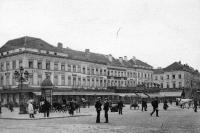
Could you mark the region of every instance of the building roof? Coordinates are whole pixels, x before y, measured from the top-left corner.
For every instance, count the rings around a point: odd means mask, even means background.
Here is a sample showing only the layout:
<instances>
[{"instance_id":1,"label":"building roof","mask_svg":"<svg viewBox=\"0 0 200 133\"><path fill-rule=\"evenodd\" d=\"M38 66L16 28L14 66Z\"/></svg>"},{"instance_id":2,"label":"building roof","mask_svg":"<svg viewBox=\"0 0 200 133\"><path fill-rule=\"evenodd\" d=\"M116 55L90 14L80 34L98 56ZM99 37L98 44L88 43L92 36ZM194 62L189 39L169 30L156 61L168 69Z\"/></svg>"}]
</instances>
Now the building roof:
<instances>
[{"instance_id":1,"label":"building roof","mask_svg":"<svg viewBox=\"0 0 200 133\"><path fill-rule=\"evenodd\" d=\"M138 59L133 62L132 59L128 61L122 60L124 61L120 62L119 59L114 59L116 58L112 57L112 61L109 60L107 55L90 52L89 50L83 51L79 51L68 48L56 47L50 44L39 38L38 38L26 36L19 38L11 40L10 40L4 45L0 48L0 53L6 52L12 50L22 48L30 48L34 49L50 51L54 52L58 52L67 54L69 59L72 59L77 60L90 62L103 64L112 66L121 67L128 67L135 68L134 64L135 65L137 65L139 67L143 66L144 67L153 67L145 63Z\"/></svg>"},{"instance_id":2,"label":"building roof","mask_svg":"<svg viewBox=\"0 0 200 133\"><path fill-rule=\"evenodd\" d=\"M147 67L151 67L152 69L152 66L140 60L136 59L137 60L130 59L129 62L132 66L134 65Z\"/></svg>"},{"instance_id":3,"label":"building roof","mask_svg":"<svg viewBox=\"0 0 200 133\"><path fill-rule=\"evenodd\" d=\"M154 74L163 74L164 72L164 70L162 69L154 69L153 72L154 70Z\"/></svg>"},{"instance_id":4,"label":"building roof","mask_svg":"<svg viewBox=\"0 0 200 133\"><path fill-rule=\"evenodd\" d=\"M0 48L0 53L16 49L23 48L30 48L42 50L51 51L57 52L61 52L63 51L56 47L55 47L52 45L48 43L41 39L32 37L25 36L20 38L19 38L11 40L10 40L4 45Z\"/></svg>"}]
</instances>

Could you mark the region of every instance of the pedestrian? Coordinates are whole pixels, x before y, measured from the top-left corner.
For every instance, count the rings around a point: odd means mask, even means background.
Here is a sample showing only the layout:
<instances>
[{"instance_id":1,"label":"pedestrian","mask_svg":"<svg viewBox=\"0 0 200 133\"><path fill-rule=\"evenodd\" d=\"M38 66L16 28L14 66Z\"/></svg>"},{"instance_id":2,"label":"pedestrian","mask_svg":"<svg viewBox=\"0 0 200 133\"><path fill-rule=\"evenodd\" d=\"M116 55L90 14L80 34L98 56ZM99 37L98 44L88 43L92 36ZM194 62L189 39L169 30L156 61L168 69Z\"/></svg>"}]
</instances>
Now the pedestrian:
<instances>
[{"instance_id":1,"label":"pedestrian","mask_svg":"<svg viewBox=\"0 0 200 133\"><path fill-rule=\"evenodd\" d=\"M118 109L119 115L122 115L123 105L124 107L123 103L124 102L120 99L118 103Z\"/></svg>"},{"instance_id":2,"label":"pedestrian","mask_svg":"<svg viewBox=\"0 0 200 133\"><path fill-rule=\"evenodd\" d=\"M168 107L167 100L165 100L163 104L163 109L166 110L167 110L169 106Z\"/></svg>"},{"instance_id":3,"label":"pedestrian","mask_svg":"<svg viewBox=\"0 0 200 133\"><path fill-rule=\"evenodd\" d=\"M69 102L69 113L72 117L74 115L75 105L75 103L73 99Z\"/></svg>"},{"instance_id":4,"label":"pedestrian","mask_svg":"<svg viewBox=\"0 0 200 133\"><path fill-rule=\"evenodd\" d=\"M49 117L51 106L51 105L45 98L43 106L44 112L44 117Z\"/></svg>"},{"instance_id":5,"label":"pedestrian","mask_svg":"<svg viewBox=\"0 0 200 133\"><path fill-rule=\"evenodd\" d=\"M0 115L2 112L2 105L0 100Z\"/></svg>"},{"instance_id":6,"label":"pedestrian","mask_svg":"<svg viewBox=\"0 0 200 133\"><path fill-rule=\"evenodd\" d=\"M95 102L96 113L97 111L96 123L100 123L100 113L102 109L101 108L102 104L101 103L101 99L102 98L98 97L96 103Z\"/></svg>"},{"instance_id":7,"label":"pedestrian","mask_svg":"<svg viewBox=\"0 0 200 133\"><path fill-rule=\"evenodd\" d=\"M194 100L194 112L197 112L197 107L198 105L196 97Z\"/></svg>"},{"instance_id":8,"label":"pedestrian","mask_svg":"<svg viewBox=\"0 0 200 133\"><path fill-rule=\"evenodd\" d=\"M12 112L14 111L13 107L13 103L11 102L9 102L8 105L9 110Z\"/></svg>"},{"instance_id":9,"label":"pedestrian","mask_svg":"<svg viewBox=\"0 0 200 133\"><path fill-rule=\"evenodd\" d=\"M109 107L109 103L107 98L105 98L104 106L103 110L104 108L105 114L105 122L103 123L108 123L108 115Z\"/></svg>"},{"instance_id":10,"label":"pedestrian","mask_svg":"<svg viewBox=\"0 0 200 133\"><path fill-rule=\"evenodd\" d=\"M158 103L158 98L157 97L151 102L153 109L153 110L150 115L152 116L155 111L156 113L156 117L159 117L158 112L159 111L158 108L159 101Z\"/></svg>"},{"instance_id":11,"label":"pedestrian","mask_svg":"<svg viewBox=\"0 0 200 133\"><path fill-rule=\"evenodd\" d=\"M146 100L145 102L144 98L142 98L142 111L145 110L143 111L147 111L146 108L147 110Z\"/></svg>"},{"instance_id":12,"label":"pedestrian","mask_svg":"<svg viewBox=\"0 0 200 133\"><path fill-rule=\"evenodd\" d=\"M34 118L34 109L32 101L31 100L28 104L28 110L29 116L30 118Z\"/></svg>"}]
</instances>

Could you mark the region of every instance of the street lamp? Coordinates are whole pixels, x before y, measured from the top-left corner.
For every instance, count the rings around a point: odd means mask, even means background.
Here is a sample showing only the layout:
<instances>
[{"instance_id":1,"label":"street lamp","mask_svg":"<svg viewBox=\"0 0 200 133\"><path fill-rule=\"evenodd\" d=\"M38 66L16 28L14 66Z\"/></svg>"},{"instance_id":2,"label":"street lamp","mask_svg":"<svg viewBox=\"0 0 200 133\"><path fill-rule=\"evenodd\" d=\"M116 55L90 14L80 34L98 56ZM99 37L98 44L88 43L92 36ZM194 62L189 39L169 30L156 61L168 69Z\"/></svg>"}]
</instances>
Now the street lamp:
<instances>
[{"instance_id":1,"label":"street lamp","mask_svg":"<svg viewBox=\"0 0 200 133\"><path fill-rule=\"evenodd\" d=\"M21 66L19 70L20 71L15 71L14 75L17 82L19 82L19 84L21 91L19 94L19 104L20 110L19 114L23 114L27 113L26 108L24 96L22 92L23 86L23 82L24 82L28 81L28 77L29 75L28 71L25 71L24 73L24 68Z\"/></svg>"}]
</instances>

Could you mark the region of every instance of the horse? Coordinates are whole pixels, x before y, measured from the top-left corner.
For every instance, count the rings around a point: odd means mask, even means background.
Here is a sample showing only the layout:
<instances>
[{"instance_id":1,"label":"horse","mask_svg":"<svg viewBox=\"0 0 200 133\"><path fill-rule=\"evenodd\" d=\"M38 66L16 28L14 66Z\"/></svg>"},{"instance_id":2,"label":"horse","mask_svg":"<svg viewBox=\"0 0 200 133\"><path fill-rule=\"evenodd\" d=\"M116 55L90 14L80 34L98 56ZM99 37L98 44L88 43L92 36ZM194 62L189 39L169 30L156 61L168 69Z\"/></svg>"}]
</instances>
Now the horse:
<instances>
[{"instance_id":1,"label":"horse","mask_svg":"<svg viewBox=\"0 0 200 133\"><path fill-rule=\"evenodd\" d=\"M193 103L193 99L188 99L176 98L177 102L178 100L178 104L183 110L186 106L187 104L188 106L188 110L190 107L192 101Z\"/></svg>"}]
</instances>

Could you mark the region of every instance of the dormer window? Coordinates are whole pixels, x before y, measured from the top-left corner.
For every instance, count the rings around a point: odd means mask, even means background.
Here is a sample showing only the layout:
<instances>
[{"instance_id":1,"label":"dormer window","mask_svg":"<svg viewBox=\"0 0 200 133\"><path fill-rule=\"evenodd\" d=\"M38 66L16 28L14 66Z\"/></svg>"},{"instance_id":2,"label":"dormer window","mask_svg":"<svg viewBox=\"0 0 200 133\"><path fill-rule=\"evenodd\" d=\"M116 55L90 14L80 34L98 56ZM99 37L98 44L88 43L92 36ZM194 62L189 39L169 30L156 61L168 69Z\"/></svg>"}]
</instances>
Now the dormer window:
<instances>
[{"instance_id":1,"label":"dormer window","mask_svg":"<svg viewBox=\"0 0 200 133\"><path fill-rule=\"evenodd\" d=\"M9 52L6 53L9 54Z\"/></svg>"},{"instance_id":2,"label":"dormer window","mask_svg":"<svg viewBox=\"0 0 200 133\"><path fill-rule=\"evenodd\" d=\"M49 51L46 51L46 54L49 54Z\"/></svg>"},{"instance_id":3,"label":"dormer window","mask_svg":"<svg viewBox=\"0 0 200 133\"><path fill-rule=\"evenodd\" d=\"M54 55L57 55L57 53L54 53Z\"/></svg>"}]
</instances>

